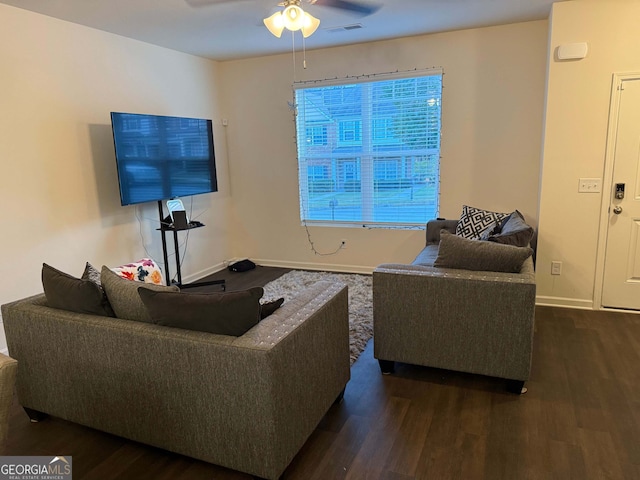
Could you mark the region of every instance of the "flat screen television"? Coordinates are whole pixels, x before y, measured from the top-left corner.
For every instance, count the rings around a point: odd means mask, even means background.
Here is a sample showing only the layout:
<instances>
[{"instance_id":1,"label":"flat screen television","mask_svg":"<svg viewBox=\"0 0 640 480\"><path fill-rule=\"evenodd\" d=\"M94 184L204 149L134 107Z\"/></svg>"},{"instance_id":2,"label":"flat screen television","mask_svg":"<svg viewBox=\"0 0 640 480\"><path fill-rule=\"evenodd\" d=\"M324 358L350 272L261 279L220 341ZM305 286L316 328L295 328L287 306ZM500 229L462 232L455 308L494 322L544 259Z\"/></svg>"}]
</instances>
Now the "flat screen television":
<instances>
[{"instance_id":1,"label":"flat screen television","mask_svg":"<svg viewBox=\"0 0 640 480\"><path fill-rule=\"evenodd\" d=\"M212 124L211 120L190 118L127 113L112 112L111 117L120 192L121 204L128 205L156 201L217 191L217 182Z\"/></svg>"}]
</instances>

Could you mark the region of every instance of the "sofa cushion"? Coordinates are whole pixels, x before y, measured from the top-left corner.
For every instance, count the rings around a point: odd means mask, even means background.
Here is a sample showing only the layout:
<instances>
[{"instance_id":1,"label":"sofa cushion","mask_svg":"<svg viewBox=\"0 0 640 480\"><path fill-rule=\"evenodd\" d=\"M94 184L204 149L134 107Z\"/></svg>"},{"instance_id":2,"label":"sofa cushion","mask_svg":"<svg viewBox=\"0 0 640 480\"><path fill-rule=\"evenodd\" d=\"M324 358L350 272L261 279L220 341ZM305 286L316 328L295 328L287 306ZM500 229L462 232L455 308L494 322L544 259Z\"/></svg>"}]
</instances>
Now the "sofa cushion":
<instances>
[{"instance_id":1,"label":"sofa cushion","mask_svg":"<svg viewBox=\"0 0 640 480\"><path fill-rule=\"evenodd\" d=\"M240 336L259 322L261 307L259 301L264 291L262 287L254 287L246 291L205 293L163 292L153 291L143 288L138 289L139 295L148 311L153 323L160 325L233 336Z\"/></svg>"},{"instance_id":2,"label":"sofa cushion","mask_svg":"<svg viewBox=\"0 0 640 480\"><path fill-rule=\"evenodd\" d=\"M411 265L416 265L433 266L435 261L438 254L438 244L428 245L416 256Z\"/></svg>"},{"instance_id":3,"label":"sofa cushion","mask_svg":"<svg viewBox=\"0 0 640 480\"><path fill-rule=\"evenodd\" d=\"M502 224L507 220L506 220L492 222L490 226L485 229L480 235L479 240L488 240L492 236L500 234L502 228Z\"/></svg>"},{"instance_id":4,"label":"sofa cushion","mask_svg":"<svg viewBox=\"0 0 640 480\"><path fill-rule=\"evenodd\" d=\"M434 267L461 269L479 271L505 272L516 273L520 272L523 263L534 251L528 247L521 247L477 240L466 239L443 230L441 236L437 258L434 263Z\"/></svg>"},{"instance_id":5,"label":"sofa cushion","mask_svg":"<svg viewBox=\"0 0 640 480\"><path fill-rule=\"evenodd\" d=\"M115 316L114 312L106 298L100 286L88 279L74 277L43 263L42 272L42 282L48 305L54 308L80 313L91 314L105 316Z\"/></svg>"},{"instance_id":6,"label":"sofa cushion","mask_svg":"<svg viewBox=\"0 0 640 480\"><path fill-rule=\"evenodd\" d=\"M526 223L521 213L516 210L503 222L499 233L489 234L485 240L498 243L523 247L528 246L534 234L533 228Z\"/></svg>"},{"instance_id":7,"label":"sofa cushion","mask_svg":"<svg viewBox=\"0 0 640 480\"><path fill-rule=\"evenodd\" d=\"M130 280L158 285L164 285L164 281L161 269L151 258L144 258L137 261L116 267L111 268L116 274L125 279Z\"/></svg>"},{"instance_id":8,"label":"sofa cushion","mask_svg":"<svg viewBox=\"0 0 640 480\"><path fill-rule=\"evenodd\" d=\"M463 238L472 239L479 239L486 230L497 222L501 222L511 214L507 213L492 212L464 205L461 216L457 224L455 233Z\"/></svg>"},{"instance_id":9,"label":"sofa cushion","mask_svg":"<svg viewBox=\"0 0 640 480\"><path fill-rule=\"evenodd\" d=\"M164 286L138 282L124 279L104 265L101 270L101 282L108 299L115 313L118 318L153 323L138 293L138 288L143 288L156 291L173 292L179 292L178 286Z\"/></svg>"}]
</instances>

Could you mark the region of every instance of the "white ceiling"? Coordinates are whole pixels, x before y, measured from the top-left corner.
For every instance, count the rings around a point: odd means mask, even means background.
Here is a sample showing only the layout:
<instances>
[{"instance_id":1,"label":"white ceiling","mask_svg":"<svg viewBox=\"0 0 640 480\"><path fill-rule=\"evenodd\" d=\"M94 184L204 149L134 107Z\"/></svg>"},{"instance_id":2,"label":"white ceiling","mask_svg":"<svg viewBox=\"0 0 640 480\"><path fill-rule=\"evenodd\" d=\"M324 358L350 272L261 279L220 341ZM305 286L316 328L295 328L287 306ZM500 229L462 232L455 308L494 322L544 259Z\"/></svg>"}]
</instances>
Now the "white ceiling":
<instances>
[{"instance_id":1,"label":"white ceiling","mask_svg":"<svg viewBox=\"0 0 640 480\"><path fill-rule=\"evenodd\" d=\"M291 34L286 30L280 39L271 35L262 23L262 19L279 9L277 0L0 0L2 3L176 50L217 60L224 60L287 52L291 51ZM320 29L305 41L307 49L344 45L430 33L543 19L548 17L553 0L352 0L380 6L379 10L370 16L362 17L329 7L309 4L307 0L302 0L302 7L321 20ZM361 23L361 29L331 31L336 28ZM296 49L301 46L302 37L298 31L295 36Z\"/></svg>"}]
</instances>

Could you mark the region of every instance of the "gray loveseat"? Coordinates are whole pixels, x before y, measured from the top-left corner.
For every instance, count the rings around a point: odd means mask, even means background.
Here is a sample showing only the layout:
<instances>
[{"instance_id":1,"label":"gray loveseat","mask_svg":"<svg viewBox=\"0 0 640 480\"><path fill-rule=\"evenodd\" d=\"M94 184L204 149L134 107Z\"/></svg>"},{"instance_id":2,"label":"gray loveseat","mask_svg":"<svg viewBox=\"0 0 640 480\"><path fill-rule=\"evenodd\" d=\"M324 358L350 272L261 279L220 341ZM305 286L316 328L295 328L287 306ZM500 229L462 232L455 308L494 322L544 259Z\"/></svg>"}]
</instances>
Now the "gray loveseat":
<instances>
[{"instance_id":1,"label":"gray loveseat","mask_svg":"<svg viewBox=\"0 0 640 480\"><path fill-rule=\"evenodd\" d=\"M1 306L9 352L19 362L16 385L19 402L34 419L45 413L133 440L265 478L274 479L281 475L335 400L339 399L350 376L347 286L319 281L238 338L101 316L75 313L48 307L43 294Z\"/></svg>"},{"instance_id":2,"label":"gray loveseat","mask_svg":"<svg viewBox=\"0 0 640 480\"><path fill-rule=\"evenodd\" d=\"M480 271L433 267L437 254L441 228L454 234L458 220L438 220L428 222L426 234L426 246L412 264L386 264L378 266L373 273L374 333L374 355L379 361L383 373L393 372L394 362L400 362L478 374L508 379L509 390L519 393L530 373L534 325L535 283L534 265L531 256L525 260L519 273Z\"/></svg>"},{"instance_id":3,"label":"gray loveseat","mask_svg":"<svg viewBox=\"0 0 640 480\"><path fill-rule=\"evenodd\" d=\"M0 353L0 455L3 455L8 432L8 422L10 410L13 403L14 391L14 385L17 368L17 361Z\"/></svg>"}]
</instances>

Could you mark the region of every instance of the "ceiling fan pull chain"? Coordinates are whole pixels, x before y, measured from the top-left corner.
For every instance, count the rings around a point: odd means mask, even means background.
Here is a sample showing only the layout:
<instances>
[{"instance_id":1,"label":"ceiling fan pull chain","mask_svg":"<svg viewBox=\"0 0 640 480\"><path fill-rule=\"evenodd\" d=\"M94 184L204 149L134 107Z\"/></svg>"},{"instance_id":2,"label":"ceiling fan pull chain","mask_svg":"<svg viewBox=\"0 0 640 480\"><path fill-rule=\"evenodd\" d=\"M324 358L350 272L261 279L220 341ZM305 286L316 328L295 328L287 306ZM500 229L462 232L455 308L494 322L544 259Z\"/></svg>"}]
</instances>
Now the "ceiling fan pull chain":
<instances>
[{"instance_id":1,"label":"ceiling fan pull chain","mask_svg":"<svg viewBox=\"0 0 640 480\"><path fill-rule=\"evenodd\" d=\"M296 73L296 67L295 46L295 36L294 31L291 31L292 45L292 49L293 69L293 74L294 84L296 81L297 76Z\"/></svg>"},{"instance_id":2,"label":"ceiling fan pull chain","mask_svg":"<svg viewBox=\"0 0 640 480\"><path fill-rule=\"evenodd\" d=\"M303 52L303 69L305 69L307 68L306 61L306 47L304 34L302 38Z\"/></svg>"}]
</instances>

